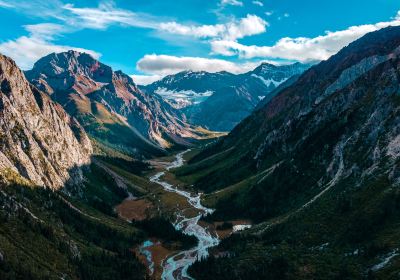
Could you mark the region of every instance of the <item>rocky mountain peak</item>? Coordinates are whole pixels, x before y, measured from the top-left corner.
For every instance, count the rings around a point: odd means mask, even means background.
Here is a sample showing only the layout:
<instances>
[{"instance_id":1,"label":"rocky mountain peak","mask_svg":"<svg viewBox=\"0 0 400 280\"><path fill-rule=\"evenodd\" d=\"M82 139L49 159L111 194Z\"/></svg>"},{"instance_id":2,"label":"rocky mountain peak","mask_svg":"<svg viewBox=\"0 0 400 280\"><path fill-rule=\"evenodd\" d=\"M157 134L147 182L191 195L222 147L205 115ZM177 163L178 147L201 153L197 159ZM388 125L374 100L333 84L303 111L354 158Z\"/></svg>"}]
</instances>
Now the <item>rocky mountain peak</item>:
<instances>
[{"instance_id":1,"label":"rocky mountain peak","mask_svg":"<svg viewBox=\"0 0 400 280\"><path fill-rule=\"evenodd\" d=\"M59 74L65 72L69 72L75 75L85 75L90 77L100 82L103 80L109 81L112 72L111 67L105 65L101 63L90 55L86 53L82 53L75 51L69 50L71 51L59 53L53 53L38 60L34 65L33 70L39 71L43 74Z\"/></svg>"},{"instance_id":2,"label":"rocky mountain peak","mask_svg":"<svg viewBox=\"0 0 400 280\"><path fill-rule=\"evenodd\" d=\"M77 118L94 137L102 136L104 131L110 131L119 136L112 137L112 143L121 146L121 138L124 144L133 147L132 151L139 154L143 151L150 151L159 154L164 147L168 147L176 143L188 145L191 140L199 137L196 131L183 121L183 116L169 105L163 101L161 97L141 91L130 77L121 71L113 71L112 68L96 60L88 54L71 51L49 55L39 60L31 70L26 72L27 79L38 88L49 94L52 99L60 103L69 113ZM124 135L118 135L122 132L121 127L125 130Z\"/></svg>"},{"instance_id":3,"label":"rocky mountain peak","mask_svg":"<svg viewBox=\"0 0 400 280\"><path fill-rule=\"evenodd\" d=\"M92 148L89 138L76 120L70 117L61 106L51 101L48 96L29 84L21 70L16 66L15 62L0 54L0 174L13 172L38 185L54 188L61 188L67 184L76 185L82 181L82 167L89 164Z\"/></svg>"}]
</instances>

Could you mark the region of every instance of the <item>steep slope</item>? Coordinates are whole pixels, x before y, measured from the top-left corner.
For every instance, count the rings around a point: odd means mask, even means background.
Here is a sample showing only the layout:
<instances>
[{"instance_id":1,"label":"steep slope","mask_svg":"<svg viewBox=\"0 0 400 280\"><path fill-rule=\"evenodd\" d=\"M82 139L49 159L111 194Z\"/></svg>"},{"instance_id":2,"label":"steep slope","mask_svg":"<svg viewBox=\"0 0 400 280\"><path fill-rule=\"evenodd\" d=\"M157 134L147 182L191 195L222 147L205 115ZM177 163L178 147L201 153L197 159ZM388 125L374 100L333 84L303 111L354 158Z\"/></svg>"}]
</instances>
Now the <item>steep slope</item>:
<instances>
[{"instance_id":1,"label":"steep slope","mask_svg":"<svg viewBox=\"0 0 400 280\"><path fill-rule=\"evenodd\" d=\"M146 279L146 269L133 252L127 249L139 245L145 234L124 221L103 214L85 205L78 203L70 197L64 195L59 191L54 191L42 188L33 188L14 184L6 187L0 184L0 279L7 279L83 279Z\"/></svg>"},{"instance_id":2,"label":"steep slope","mask_svg":"<svg viewBox=\"0 0 400 280\"><path fill-rule=\"evenodd\" d=\"M159 155L163 153L163 149L176 145L189 145L191 140L199 137L195 130L184 122L184 117L163 101L161 97L146 94L139 90L130 77L120 71L114 72L110 67L99 62L87 54L70 51L57 54L51 54L37 61L32 70L26 72L28 79L36 86L50 95L52 99L58 102L71 114L76 117L89 133L98 140L110 144L115 148L119 148L132 154L153 155Z\"/></svg>"},{"instance_id":3,"label":"steep slope","mask_svg":"<svg viewBox=\"0 0 400 280\"><path fill-rule=\"evenodd\" d=\"M82 167L90 163L92 148L91 144L86 134L77 121L69 116L60 105L53 102L48 96L29 84L24 75L12 60L0 54L0 169L4 179L16 173L38 185L44 186L56 189L68 184L76 184L82 182Z\"/></svg>"},{"instance_id":4,"label":"steep slope","mask_svg":"<svg viewBox=\"0 0 400 280\"><path fill-rule=\"evenodd\" d=\"M161 80L142 88L148 92L153 92L160 95L174 107L184 112L190 122L213 130L228 131L250 114L259 101L267 97L278 86L294 75L299 74L306 70L309 66L298 63L290 65L279 66L263 63L254 70L244 74L236 75L226 72L209 73L204 71L200 72L187 71L165 77Z\"/></svg>"},{"instance_id":5,"label":"steep slope","mask_svg":"<svg viewBox=\"0 0 400 280\"><path fill-rule=\"evenodd\" d=\"M177 172L184 179L209 193L205 199L208 204L217 208L213 218L246 218L258 223L247 237L232 238L220 249L232 251L234 257L221 260L210 260L194 269L197 280L214 271L217 275L214 279L242 279L270 277L274 279L345 279L357 279L366 274L377 275L378 279L395 279L400 267L396 253L400 245L398 236L400 211L398 187L400 183L399 163L400 99L400 27L390 27L368 34L351 44L329 59L309 69L294 84L283 90L272 100L241 123L224 139L207 148L191 161L191 165ZM394 261L381 262L392 253ZM347 256L345 267L341 261L343 256ZM253 266L249 271L249 257ZM204 274L199 268L205 269Z\"/></svg>"}]
</instances>

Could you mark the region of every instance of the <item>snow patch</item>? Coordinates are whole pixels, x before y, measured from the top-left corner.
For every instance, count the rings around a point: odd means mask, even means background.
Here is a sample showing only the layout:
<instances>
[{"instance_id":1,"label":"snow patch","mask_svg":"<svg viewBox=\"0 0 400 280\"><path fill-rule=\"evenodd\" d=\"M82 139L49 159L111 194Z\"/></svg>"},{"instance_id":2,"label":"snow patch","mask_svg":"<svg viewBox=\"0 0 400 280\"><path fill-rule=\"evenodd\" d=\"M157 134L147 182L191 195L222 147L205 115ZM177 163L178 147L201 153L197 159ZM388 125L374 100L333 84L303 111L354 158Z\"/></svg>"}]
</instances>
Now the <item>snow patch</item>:
<instances>
[{"instance_id":1,"label":"snow patch","mask_svg":"<svg viewBox=\"0 0 400 280\"><path fill-rule=\"evenodd\" d=\"M276 87L277 87L281 84L287 80L287 78L280 80L282 81L277 81L273 79L265 79L264 77L254 74L250 75L255 78L257 78L261 80L267 87L270 87L271 83L272 84Z\"/></svg>"},{"instance_id":2,"label":"snow patch","mask_svg":"<svg viewBox=\"0 0 400 280\"><path fill-rule=\"evenodd\" d=\"M190 90L183 90L177 91L173 90L169 90L166 88L160 87L155 90L155 93L159 95L165 99L172 106L177 109L180 109L194 104L198 104L203 102L214 93L213 91L197 92Z\"/></svg>"}]
</instances>

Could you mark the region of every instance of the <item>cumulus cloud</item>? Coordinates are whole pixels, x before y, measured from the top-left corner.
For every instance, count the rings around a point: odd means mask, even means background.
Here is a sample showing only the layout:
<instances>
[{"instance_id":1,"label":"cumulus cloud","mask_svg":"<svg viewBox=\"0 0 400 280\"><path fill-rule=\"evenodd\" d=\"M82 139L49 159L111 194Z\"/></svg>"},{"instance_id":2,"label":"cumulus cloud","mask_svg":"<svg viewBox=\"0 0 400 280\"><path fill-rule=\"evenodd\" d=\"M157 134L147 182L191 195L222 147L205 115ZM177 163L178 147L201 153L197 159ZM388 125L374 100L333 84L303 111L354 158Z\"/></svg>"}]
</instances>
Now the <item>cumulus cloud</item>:
<instances>
[{"instance_id":1,"label":"cumulus cloud","mask_svg":"<svg viewBox=\"0 0 400 280\"><path fill-rule=\"evenodd\" d=\"M280 58L300 61L305 62L317 60L325 60L353 41L361 37L367 33L389 26L400 25L400 12L392 21L350 27L344 30L334 32L328 31L323 35L312 38L303 37L293 38L287 37L281 39L271 46L244 45L232 40L215 40L211 43L212 53L227 56L238 56L242 58L253 58L257 57L274 58Z\"/></svg>"},{"instance_id":2,"label":"cumulus cloud","mask_svg":"<svg viewBox=\"0 0 400 280\"><path fill-rule=\"evenodd\" d=\"M248 15L244 18L231 20L230 22L212 25L191 25L179 23L175 21L164 21L147 14L142 14L135 13L129 10L118 9L113 2L107 1L100 3L98 7L94 8L79 8L71 4L64 5L63 9L71 13L70 17L66 17L66 23L75 27L97 29L105 29L112 25L118 25L152 29L178 35L191 36L199 38L217 38L233 40L265 32L268 23L261 18L255 15ZM224 4L237 5L242 2L236 0L224 0Z\"/></svg>"},{"instance_id":3,"label":"cumulus cloud","mask_svg":"<svg viewBox=\"0 0 400 280\"><path fill-rule=\"evenodd\" d=\"M236 6L243 6L243 2L238 0L221 0L221 3L219 3L223 6L229 5Z\"/></svg>"},{"instance_id":4,"label":"cumulus cloud","mask_svg":"<svg viewBox=\"0 0 400 280\"><path fill-rule=\"evenodd\" d=\"M255 15L248 14L246 17L239 20L234 20L230 22L224 24L208 25L185 25L175 22L160 23L160 29L174 34L198 37L199 38L219 38L227 40L236 40L248 36L264 33L268 24L265 20Z\"/></svg>"},{"instance_id":5,"label":"cumulus cloud","mask_svg":"<svg viewBox=\"0 0 400 280\"><path fill-rule=\"evenodd\" d=\"M137 85L147 85L159 80L160 80L165 76L159 75L131 75L131 77Z\"/></svg>"},{"instance_id":6,"label":"cumulus cloud","mask_svg":"<svg viewBox=\"0 0 400 280\"><path fill-rule=\"evenodd\" d=\"M90 54L96 58L100 57L100 54L94 51L65 45L58 45L53 43L56 34L64 29L64 27L60 25L48 23L42 23L44 24L30 25L25 26L25 29L29 32L29 36L22 36L14 40L7 41L0 44L0 53L8 56L14 59L20 68L24 70L30 69L37 60L44 56L54 52L61 52L69 50L75 50L81 52L85 52Z\"/></svg>"},{"instance_id":7,"label":"cumulus cloud","mask_svg":"<svg viewBox=\"0 0 400 280\"><path fill-rule=\"evenodd\" d=\"M262 7L265 5L260 1L252 1L253 4L258 6Z\"/></svg>"},{"instance_id":8,"label":"cumulus cloud","mask_svg":"<svg viewBox=\"0 0 400 280\"><path fill-rule=\"evenodd\" d=\"M240 19L231 19L229 22L212 25L206 25L184 24L174 21L167 21L163 18L156 17L145 13L137 13L130 10L118 8L112 0L104 0L99 3L97 7L78 7L73 4L64 4L59 0L16 1L11 2L6 0L0 0L0 6L14 9L20 12L39 17L43 17L56 19L60 21L72 32L87 28L104 30L113 25L153 29L154 30L174 34L208 39L208 38L228 40L236 40L248 36L259 34L265 32L268 23L258 16L249 14L245 17ZM236 0L221 0L220 5L243 5L242 1ZM36 12L40 9L40 13Z\"/></svg>"},{"instance_id":9,"label":"cumulus cloud","mask_svg":"<svg viewBox=\"0 0 400 280\"><path fill-rule=\"evenodd\" d=\"M233 73L243 73L253 69L262 62L256 62L236 63L220 59L212 59L197 57L181 57L166 55L160 55L152 54L150 55L146 55L137 62L137 69L148 74L163 76L176 73L187 70L198 71L216 72L223 71L227 71Z\"/></svg>"},{"instance_id":10,"label":"cumulus cloud","mask_svg":"<svg viewBox=\"0 0 400 280\"><path fill-rule=\"evenodd\" d=\"M231 20L231 22L212 25L191 25L179 23L175 21L163 21L146 14L140 14L127 10L116 8L113 2L101 2L97 8L79 8L70 3L62 7L73 15L66 20L67 23L76 27L98 29L106 29L108 26L118 24L124 26L129 26L152 29L178 35L189 36L200 38L217 38L233 40L265 32L268 23L261 18L255 15L248 15L244 18ZM224 4L236 5L241 2L234 0L225 0Z\"/></svg>"}]
</instances>

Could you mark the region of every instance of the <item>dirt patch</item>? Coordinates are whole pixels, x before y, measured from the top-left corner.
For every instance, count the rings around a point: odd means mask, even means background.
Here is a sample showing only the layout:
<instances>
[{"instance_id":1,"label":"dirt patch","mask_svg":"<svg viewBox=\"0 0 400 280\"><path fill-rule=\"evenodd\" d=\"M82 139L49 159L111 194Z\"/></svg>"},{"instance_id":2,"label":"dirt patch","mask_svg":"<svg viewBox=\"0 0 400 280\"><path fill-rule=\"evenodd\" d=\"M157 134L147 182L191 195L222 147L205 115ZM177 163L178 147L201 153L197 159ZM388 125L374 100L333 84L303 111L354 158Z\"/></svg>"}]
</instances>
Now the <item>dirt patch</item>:
<instances>
[{"instance_id":1,"label":"dirt patch","mask_svg":"<svg viewBox=\"0 0 400 280\"><path fill-rule=\"evenodd\" d=\"M161 279L162 274L163 270L162 265L163 261L176 252L163 246L162 242L156 239L152 238L151 239L151 240L154 244L146 248L146 250L151 253L151 260L154 264L154 271L152 275L151 274L151 279ZM138 257L141 262L147 267L151 264L149 264L147 259L144 255L140 253L140 251L137 247L134 251ZM151 273L150 269L149 271L149 275Z\"/></svg>"},{"instance_id":2,"label":"dirt patch","mask_svg":"<svg viewBox=\"0 0 400 280\"><path fill-rule=\"evenodd\" d=\"M120 218L130 221L134 220L141 221L150 217L153 210L154 210L154 206L149 200L145 199L139 199L135 200L127 199L122 202L122 203L117 206L116 205L116 210Z\"/></svg>"},{"instance_id":3,"label":"dirt patch","mask_svg":"<svg viewBox=\"0 0 400 280\"><path fill-rule=\"evenodd\" d=\"M155 265L154 274L154 278L157 279L161 279L162 271L163 273L162 264L163 260L173 253L174 252L166 248L161 244L159 243L149 248L149 250L152 254L153 261Z\"/></svg>"}]
</instances>

